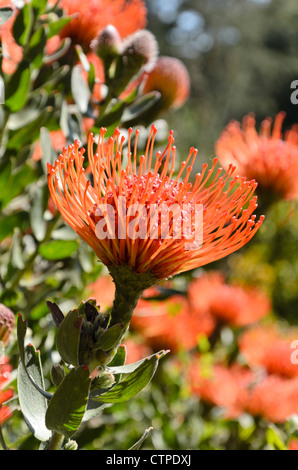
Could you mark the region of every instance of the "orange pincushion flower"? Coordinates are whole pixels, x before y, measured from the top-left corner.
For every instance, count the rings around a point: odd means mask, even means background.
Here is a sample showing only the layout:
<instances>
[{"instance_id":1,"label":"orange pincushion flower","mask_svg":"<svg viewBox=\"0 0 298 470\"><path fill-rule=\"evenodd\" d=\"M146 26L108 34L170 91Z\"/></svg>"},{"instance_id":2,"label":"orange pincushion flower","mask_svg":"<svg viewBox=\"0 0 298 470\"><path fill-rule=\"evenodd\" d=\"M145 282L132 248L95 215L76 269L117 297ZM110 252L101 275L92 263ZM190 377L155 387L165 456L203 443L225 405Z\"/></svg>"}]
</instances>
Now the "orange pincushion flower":
<instances>
[{"instance_id":1,"label":"orange pincushion flower","mask_svg":"<svg viewBox=\"0 0 298 470\"><path fill-rule=\"evenodd\" d=\"M138 29L145 28L147 12L144 2L141 0L117 0L109 1L90 0L86 1L78 0L60 0L60 6L67 15L74 15L74 19L69 22L63 29L60 34L60 38L70 37L74 44L79 44L86 50L90 50L90 44L97 36L105 26L112 24L118 31L121 37L125 37ZM51 0L53 4L57 2Z\"/></svg>"},{"instance_id":2,"label":"orange pincushion flower","mask_svg":"<svg viewBox=\"0 0 298 470\"><path fill-rule=\"evenodd\" d=\"M203 335L208 335L212 332L214 325L212 319L203 315L199 316L193 313L186 297L181 295L175 295L164 301L154 300L146 300L146 298L140 299L134 312L131 324L133 329L141 333L147 343L155 350L162 348L168 348L172 351L185 350L190 350L196 347L199 339Z\"/></svg>"},{"instance_id":3,"label":"orange pincushion flower","mask_svg":"<svg viewBox=\"0 0 298 470\"><path fill-rule=\"evenodd\" d=\"M281 112L276 115L271 134L271 124L272 120L268 118L263 121L259 133L255 129L255 119L253 115L248 115L243 118L242 129L239 123L235 121L231 121L222 133L217 142L215 147L216 153L225 168L231 162L235 164L240 174L250 179L254 179L258 182L260 190L272 194L276 197L287 199L296 199L298 195L298 125L294 125L291 129L286 132L284 138L282 134L282 125L285 117L285 113Z\"/></svg>"},{"instance_id":4,"label":"orange pincushion flower","mask_svg":"<svg viewBox=\"0 0 298 470\"><path fill-rule=\"evenodd\" d=\"M9 379L12 368L8 363L8 358L3 355L0 359L0 426L12 415L12 411L10 407L6 404L7 405L3 404L8 401L12 397L14 393L12 389L8 389L4 390L2 389L3 387Z\"/></svg>"},{"instance_id":5,"label":"orange pincushion flower","mask_svg":"<svg viewBox=\"0 0 298 470\"><path fill-rule=\"evenodd\" d=\"M226 417L230 419L237 417L245 412L265 418L270 421L276 423L283 422L292 415L297 413L298 403L298 396L297 392L298 378L288 379L274 375L260 377L252 371L237 364L228 367L222 364L217 364L210 366L210 370L205 372L198 361L191 366L189 374L189 386L193 394L198 395L203 401L224 408Z\"/></svg>"},{"instance_id":6,"label":"orange pincushion flower","mask_svg":"<svg viewBox=\"0 0 298 470\"><path fill-rule=\"evenodd\" d=\"M235 364L228 368L222 364L217 364L211 365L206 371L200 364L200 360L195 360L190 368L189 375L189 384L191 392L195 395L199 395L202 400L208 403L224 408L225 412L227 418L234 418L242 414L246 408L249 396L249 387L252 382L254 377L251 371Z\"/></svg>"},{"instance_id":7,"label":"orange pincushion flower","mask_svg":"<svg viewBox=\"0 0 298 470\"><path fill-rule=\"evenodd\" d=\"M161 94L162 109L179 108L185 103L189 96L190 90L190 78L187 70L184 64L178 59L171 57L164 56L159 57L152 71L149 72L145 78L142 93L146 94L152 91L159 91Z\"/></svg>"},{"instance_id":8,"label":"orange pincushion flower","mask_svg":"<svg viewBox=\"0 0 298 470\"><path fill-rule=\"evenodd\" d=\"M128 132L127 150L125 154L127 161L126 168L122 168L125 138L118 128L105 144L105 129L101 129L95 154L93 149L94 137L89 133L88 146L88 156L93 179L93 186L86 176L83 166L84 152L78 141L64 149L54 166L48 164L48 183L51 195L62 216L78 235L92 247L100 260L108 267L126 265L139 274L148 273L156 279L162 279L195 268L224 257L245 245L254 235L263 221L263 216L256 222L253 212L257 206L254 194L256 182L237 177L230 179L236 169L231 165L226 173L216 167L216 158L210 170L204 163L202 173L197 174L193 184L188 181L197 152L193 147L175 177L175 151L173 133L169 134L169 143L163 152L158 151L154 159L153 152L156 128L152 126L144 154L139 159L139 165L137 169L137 150L138 130L132 149L132 128Z\"/></svg>"},{"instance_id":9,"label":"orange pincushion flower","mask_svg":"<svg viewBox=\"0 0 298 470\"><path fill-rule=\"evenodd\" d=\"M298 338L297 330L293 329L287 332L283 333L276 328L272 327L258 327L247 331L239 338L239 347L240 351L248 363L252 367L262 367L270 374L275 374L283 377L290 378L298 377L298 364L296 364L291 360L294 350L291 346L292 342Z\"/></svg>"},{"instance_id":10,"label":"orange pincushion flower","mask_svg":"<svg viewBox=\"0 0 298 470\"><path fill-rule=\"evenodd\" d=\"M188 287L188 293L193 309L199 312L205 312L221 322L237 326L245 326L259 320L270 312L271 304L266 295L257 288L245 287L238 285L226 283L223 274L219 272L209 272L199 277L191 282Z\"/></svg>"},{"instance_id":11,"label":"orange pincushion flower","mask_svg":"<svg viewBox=\"0 0 298 470\"><path fill-rule=\"evenodd\" d=\"M247 401L246 411L256 416L261 416L275 423L283 422L291 417L292 415L297 414L298 404L298 396L297 392L298 388L298 378L288 379L274 375L269 375L253 388L250 394L248 402Z\"/></svg>"}]
</instances>

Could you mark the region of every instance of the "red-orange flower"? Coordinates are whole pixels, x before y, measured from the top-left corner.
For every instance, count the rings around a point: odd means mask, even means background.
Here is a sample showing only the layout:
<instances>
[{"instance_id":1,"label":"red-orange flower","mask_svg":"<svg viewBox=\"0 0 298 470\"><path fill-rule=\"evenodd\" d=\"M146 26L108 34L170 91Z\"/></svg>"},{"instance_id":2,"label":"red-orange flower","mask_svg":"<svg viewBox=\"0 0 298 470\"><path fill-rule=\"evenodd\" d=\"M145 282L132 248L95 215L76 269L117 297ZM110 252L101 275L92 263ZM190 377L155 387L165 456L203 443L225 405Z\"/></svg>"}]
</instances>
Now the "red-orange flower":
<instances>
[{"instance_id":1,"label":"red-orange flower","mask_svg":"<svg viewBox=\"0 0 298 470\"><path fill-rule=\"evenodd\" d=\"M51 195L64 219L84 241L92 247L100 260L108 267L128 266L137 274L148 273L156 280L195 268L224 257L245 245L254 235L263 221L263 216L257 222L253 213L257 206L254 194L256 182L237 177L231 178L235 170L232 164L225 173L221 168L216 169L217 159L208 171L208 164L203 165L202 173L198 173L193 184L189 180L197 152L193 147L175 176L175 150L173 132L169 133L169 142L164 151L153 154L156 129L153 125L143 154L139 159L137 150L138 130L132 145L132 128L128 132L127 149L124 153L125 138L117 128L105 146L105 129L101 129L95 153L93 134L88 135L88 156L93 179L93 185L86 177L83 166L84 152L78 141L64 150L54 165L48 165L48 182Z\"/></svg>"},{"instance_id":2,"label":"red-orange flower","mask_svg":"<svg viewBox=\"0 0 298 470\"><path fill-rule=\"evenodd\" d=\"M195 361L191 366L189 374L189 386L192 393L199 396L203 401L220 407L225 410L225 416L230 419L238 417L243 413L249 413L254 416L266 418L268 420L275 423L283 422L293 415L297 413L298 401L297 386L298 388L298 378L288 379L276 375L260 376L249 369L236 364L229 367L222 364L210 365L210 369L202 367L199 361Z\"/></svg>"},{"instance_id":3,"label":"red-orange flower","mask_svg":"<svg viewBox=\"0 0 298 470\"><path fill-rule=\"evenodd\" d=\"M254 179L258 182L260 191L266 192L275 196L275 198L296 199L298 195L298 125L294 125L283 136L282 131L282 125L285 117L285 113L281 112L276 116L271 133L271 124L272 120L268 118L263 121L261 125L260 132L258 133L255 126L255 118L251 114L244 117L242 127L235 121L231 121L222 133L217 142L215 148L216 154L219 158L221 163L224 167L228 167L231 162L236 165L238 172L249 179Z\"/></svg>"},{"instance_id":4,"label":"red-orange flower","mask_svg":"<svg viewBox=\"0 0 298 470\"><path fill-rule=\"evenodd\" d=\"M274 374L288 378L298 377L298 366L297 361L294 357L296 349L292 347L292 342L298 339L298 333L297 329L291 329L285 332L280 331L275 327L262 327L254 328L245 332L239 339L239 347L240 351L248 363L252 367L262 367L270 374Z\"/></svg>"},{"instance_id":5,"label":"red-orange flower","mask_svg":"<svg viewBox=\"0 0 298 470\"><path fill-rule=\"evenodd\" d=\"M210 272L204 274L191 282L188 287L188 294L193 310L200 312L204 312L220 322L237 326L245 326L255 322L262 318L270 312L271 306L270 300L263 292L256 288L252 287L246 287L234 284L230 284L226 282L222 273L218 272Z\"/></svg>"},{"instance_id":6,"label":"red-orange flower","mask_svg":"<svg viewBox=\"0 0 298 470\"><path fill-rule=\"evenodd\" d=\"M11 74L15 71L17 63L21 61L22 55L22 48L15 42L12 31L12 27L16 16L18 12L13 3L9 0L0 0L0 8L8 6L14 9L14 12L11 18L2 25L0 27L0 36L2 43L2 53L3 57L2 68L4 73Z\"/></svg>"},{"instance_id":7,"label":"red-orange flower","mask_svg":"<svg viewBox=\"0 0 298 470\"><path fill-rule=\"evenodd\" d=\"M146 297L140 299L137 305L132 318L131 326L144 337L145 342L155 350L163 348L167 348L172 351L189 350L193 349L197 346L199 338L206 335L208 336L213 330L214 324L211 318L203 314L199 315L192 311L187 298L182 295L175 295L163 301L157 300L147 300Z\"/></svg>"},{"instance_id":8,"label":"red-orange flower","mask_svg":"<svg viewBox=\"0 0 298 470\"><path fill-rule=\"evenodd\" d=\"M189 386L192 393L199 396L203 401L224 408L226 417L230 419L237 417L245 411L249 396L249 387L252 382L254 377L251 371L236 364L230 367L220 364L216 364L204 367L197 358L190 367L189 378Z\"/></svg>"},{"instance_id":9,"label":"red-orange flower","mask_svg":"<svg viewBox=\"0 0 298 470\"><path fill-rule=\"evenodd\" d=\"M144 28L146 24L147 11L143 0L109 0L104 2L96 0L61 0L59 5L67 15L74 15L74 19L65 26L60 33L60 38L70 37L74 44L79 44L88 51L92 40L96 38L103 28L111 24L117 29L121 37L125 37L138 29ZM56 3L54 0L50 2Z\"/></svg>"},{"instance_id":10,"label":"red-orange flower","mask_svg":"<svg viewBox=\"0 0 298 470\"><path fill-rule=\"evenodd\" d=\"M9 405L5 404L13 395L14 393L12 389L3 390L3 388L7 382L10 378L10 374L12 367L8 363L8 358L3 355L0 359L0 426L12 415L12 411Z\"/></svg>"},{"instance_id":11,"label":"red-orange flower","mask_svg":"<svg viewBox=\"0 0 298 470\"><path fill-rule=\"evenodd\" d=\"M272 422L276 423L283 422L288 419L293 415L297 414L298 404L298 378L288 379L274 375L270 375L262 380L251 391L245 410L255 416L260 416L265 418Z\"/></svg>"}]
</instances>

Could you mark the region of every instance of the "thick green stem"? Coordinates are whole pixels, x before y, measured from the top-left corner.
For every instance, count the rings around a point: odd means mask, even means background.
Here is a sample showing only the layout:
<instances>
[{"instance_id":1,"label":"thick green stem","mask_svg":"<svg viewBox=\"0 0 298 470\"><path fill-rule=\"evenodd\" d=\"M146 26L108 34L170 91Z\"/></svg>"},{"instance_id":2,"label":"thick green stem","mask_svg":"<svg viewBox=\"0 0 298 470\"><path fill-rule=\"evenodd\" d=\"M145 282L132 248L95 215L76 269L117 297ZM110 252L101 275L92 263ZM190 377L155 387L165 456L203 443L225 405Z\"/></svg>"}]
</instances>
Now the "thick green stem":
<instances>
[{"instance_id":1,"label":"thick green stem","mask_svg":"<svg viewBox=\"0 0 298 470\"><path fill-rule=\"evenodd\" d=\"M52 435L46 448L46 450L61 450L64 439L64 437L63 435L59 433L54 431L52 434Z\"/></svg>"},{"instance_id":2,"label":"thick green stem","mask_svg":"<svg viewBox=\"0 0 298 470\"><path fill-rule=\"evenodd\" d=\"M109 271L115 283L116 288L115 297L112 309L111 316L110 327L117 323L124 323L128 327L134 310L138 301L145 289L146 289L157 283L157 279L150 273L144 273L140 274L136 272L130 267L126 265L118 266L109 266Z\"/></svg>"}]
</instances>

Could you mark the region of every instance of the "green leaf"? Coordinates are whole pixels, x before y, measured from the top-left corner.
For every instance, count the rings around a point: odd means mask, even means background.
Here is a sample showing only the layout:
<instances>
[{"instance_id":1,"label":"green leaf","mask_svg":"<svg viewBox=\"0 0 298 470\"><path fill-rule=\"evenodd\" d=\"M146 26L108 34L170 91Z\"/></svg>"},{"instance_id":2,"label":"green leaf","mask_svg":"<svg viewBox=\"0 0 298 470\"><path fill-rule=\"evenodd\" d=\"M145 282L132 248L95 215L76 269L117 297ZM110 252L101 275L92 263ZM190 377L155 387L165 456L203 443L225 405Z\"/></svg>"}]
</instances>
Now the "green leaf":
<instances>
[{"instance_id":1,"label":"green leaf","mask_svg":"<svg viewBox=\"0 0 298 470\"><path fill-rule=\"evenodd\" d=\"M20 358L21 361L27 373L28 377L35 388L41 394L47 399L51 399L51 394L45 392L44 387L40 387L39 384L35 382L33 378L30 374L28 369L26 366L26 356L25 341L25 337L27 329L27 321L23 319L21 315L19 313L17 321L17 337L18 347Z\"/></svg>"},{"instance_id":2,"label":"green leaf","mask_svg":"<svg viewBox=\"0 0 298 470\"><path fill-rule=\"evenodd\" d=\"M71 77L71 88L74 99L79 109L82 114L86 114L90 106L90 99L91 93L89 88L85 80L83 79L81 67L76 65L73 69Z\"/></svg>"},{"instance_id":3,"label":"green leaf","mask_svg":"<svg viewBox=\"0 0 298 470\"><path fill-rule=\"evenodd\" d=\"M125 345L120 345L118 348L116 353L112 360L107 366L110 369L120 367L124 365L126 360L126 357L127 353ZM119 383L120 382L122 377L121 373L117 373L115 377L115 384Z\"/></svg>"},{"instance_id":4,"label":"green leaf","mask_svg":"<svg viewBox=\"0 0 298 470\"><path fill-rule=\"evenodd\" d=\"M21 359L18 368L18 376L17 380L18 384L18 396L21 409L29 428L36 438L42 441L49 439L51 434L45 424L45 417L47 409L47 401L43 395L36 388L32 381L42 389L44 388L44 383L42 370L40 360L40 355L39 351L36 351L33 345L27 345L24 351L24 365Z\"/></svg>"},{"instance_id":5,"label":"green leaf","mask_svg":"<svg viewBox=\"0 0 298 470\"><path fill-rule=\"evenodd\" d=\"M107 367L112 370L113 368L121 366L125 364L126 356L126 349L125 345L120 345L117 351L117 352L110 363L109 363Z\"/></svg>"},{"instance_id":6,"label":"green leaf","mask_svg":"<svg viewBox=\"0 0 298 470\"><path fill-rule=\"evenodd\" d=\"M2 208L4 208L12 199L20 194L24 189L28 185L35 179L35 174L33 169L27 163L19 169L11 172L6 182L6 187L3 195L2 202Z\"/></svg>"},{"instance_id":7,"label":"green leaf","mask_svg":"<svg viewBox=\"0 0 298 470\"><path fill-rule=\"evenodd\" d=\"M268 444L275 450L286 450L287 448L284 442L282 437L281 432L277 427L272 424L267 428L266 432L266 436Z\"/></svg>"},{"instance_id":8,"label":"green leaf","mask_svg":"<svg viewBox=\"0 0 298 470\"><path fill-rule=\"evenodd\" d=\"M112 125L115 125L120 122L120 118L121 119L127 104L125 101L118 100L115 102L111 102L112 106L106 110L105 114L101 117L99 117L97 121L95 123L95 127L97 128L104 127L108 127Z\"/></svg>"},{"instance_id":9,"label":"green leaf","mask_svg":"<svg viewBox=\"0 0 298 470\"><path fill-rule=\"evenodd\" d=\"M161 94L157 91L153 91L139 98L131 105L126 109L123 115L122 121L123 123L137 119L142 115L148 111L160 98Z\"/></svg>"},{"instance_id":10,"label":"green leaf","mask_svg":"<svg viewBox=\"0 0 298 470\"><path fill-rule=\"evenodd\" d=\"M42 241L45 237L47 225L44 218L45 206L44 200L45 202L45 188L38 185L35 189L32 199L31 205L30 218L30 222L32 230L34 235L38 241Z\"/></svg>"},{"instance_id":11,"label":"green leaf","mask_svg":"<svg viewBox=\"0 0 298 470\"><path fill-rule=\"evenodd\" d=\"M134 363L128 364L116 365L112 364L112 362L107 366L110 371L114 374L130 374L143 364L144 362L153 358L157 355L161 358L169 352L168 350L166 351L162 350L157 353L155 353L152 355L142 359Z\"/></svg>"},{"instance_id":12,"label":"green leaf","mask_svg":"<svg viewBox=\"0 0 298 470\"><path fill-rule=\"evenodd\" d=\"M30 65L24 62L21 62L18 67L15 73L12 75L5 88L5 104L11 112L16 112L23 108L26 102L30 86L31 76Z\"/></svg>"},{"instance_id":13,"label":"green leaf","mask_svg":"<svg viewBox=\"0 0 298 470\"><path fill-rule=\"evenodd\" d=\"M79 347L81 327L83 318L76 309L68 313L64 318L59 327L56 340L57 348L62 359L66 364L71 364L75 366L79 366Z\"/></svg>"},{"instance_id":14,"label":"green leaf","mask_svg":"<svg viewBox=\"0 0 298 470\"><path fill-rule=\"evenodd\" d=\"M25 266L25 262L23 258L23 256L21 244L21 236L20 231L18 227L17 226L14 230L11 249L10 253L10 257L11 265L15 268L22 270Z\"/></svg>"},{"instance_id":15,"label":"green leaf","mask_svg":"<svg viewBox=\"0 0 298 470\"><path fill-rule=\"evenodd\" d=\"M57 159L57 154L54 150L52 146L51 138L50 137L50 133L48 129L44 127L43 126L40 130L40 139L39 139L42 151L42 155L41 162L43 169L44 173L47 174L47 163L54 164L56 157Z\"/></svg>"},{"instance_id":16,"label":"green leaf","mask_svg":"<svg viewBox=\"0 0 298 470\"><path fill-rule=\"evenodd\" d=\"M8 7L4 7L0 9L0 26L4 24L5 22L9 20L13 13L13 9L12 9Z\"/></svg>"},{"instance_id":17,"label":"green leaf","mask_svg":"<svg viewBox=\"0 0 298 470\"><path fill-rule=\"evenodd\" d=\"M153 427L149 427L151 428L146 429L144 433L140 439L130 448L128 449L131 450L139 450L142 444L149 434L153 429Z\"/></svg>"},{"instance_id":18,"label":"green leaf","mask_svg":"<svg viewBox=\"0 0 298 470\"><path fill-rule=\"evenodd\" d=\"M44 56L44 50L47 40L45 29L42 27L35 32L30 40L28 48L29 48L28 53L30 57L30 63L33 64L34 68L39 68L42 64Z\"/></svg>"},{"instance_id":19,"label":"green leaf","mask_svg":"<svg viewBox=\"0 0 298 470\"><path fill-rule=\"evenodd\" d=\"M128 375L120 382L109 390L94 398L95 401L106 403L118 403L126 401L132 398L138 394L151 380L158 366L159 360L162 356L166 354L166 351L162 351L161 355L156 354L149 357L144 360L140 366L136 368L133 372Z\"/></svg>"},{"instance_id":20,"label":"green leaf","mask_svg":"<svg viewBox=\"0 0 298 470\"><path fill-rule=\"evenodd\" d=\"M60 18L57 17L58 19L54 21L50 21L48 25L48 38L50 38L54 36L59 34L62 29L73 19L73 16L64 16Z\"/></svg>"},{"instance_id":21,"label":"green leaf","mask_svg":"<svg viewBox=\"0 0 298 470\"><path fill-rule=\"evenodd\" d=\"M28 218L28 213L24 211L19 211L16 213L14 213L10 215L6 216L0 218L0 242L4 239L12 234L15 228L15 227L19 227L21 231L21 232L27 228L29 223Z\"/></svg>"},{"instance_id":22,"label":"green leaf","mask_svg":"<svg viewBox=\"0 0 298 470\"><path fill-rule=\"evenodd\" d=\"M23 320L22 316L18 313L17 324L17 334L18 346L20 357L21 360L24 365L25 362L25 352L24 345L27 328L27 321Z\"/></svg>"},{"instance_id":23,"label":"green leaf","mask_svg":"<svg viewBox=\"0 0 298 470\"><path fill-rule=\"evenodd\" d=\"M15 19L13 26L13 33L14 39L19 45L24 47L28 42L32 28L34 19L33 11L30 4L26 3L22 9L18 13Z\"/></svg>"},{"instance_id":24,"label":"green leaf","mask_svg":"<svg viewBox=\"0 0 298 470\"><path fill-rule=\"evenodd\" d=\"M124 329L124 324L115 324L104 332L96 342L94 346L94 349L100 349L103 351L107 351L111 349L117 345L121 339L125 330Z\"/></svg>"},{"instance_id":25,"label":"green leaf","mask_svg":"<svg viewBox=\"0 0 298 470\"><path fill-rule=\"evenodd\" d=\"M62 434L68 438L71 438L75 433L79 427L83 418L86 408L88 399L90 384L91 380L89 376L89 369L85 366L80 366L80 367L72 369L59 386L50 401L46 415L46 426L51 430Z\"/></svg>"},{"instance_id":26,"label":"green leaf","mask_svg":"<svg viewBox=\"0 0 298 470\"><path fill-rule=\"evenodd\" d=\"M57 260L67 258L71 256L77 249L79 245L78 240L71 240L67 241L63 240L54 240L42 244L39 248L39 254L48 260Z\"/></svg>"},{"instance_id":27,"label":"green leaf","mask_svg":"<svg viewBox=\"0 0 298 470\"><path fill-rule=\"evenodd\" d=\"M11 135L7 144L7 149L20 149L26 144L32 145L33 142L39 138L40 130L41 127L46 125L52 115L54 110L52 106L46 106L40 113L37 119L36 119L26 126L20 129L16 132Z\"/></svg>"}]
</instances>

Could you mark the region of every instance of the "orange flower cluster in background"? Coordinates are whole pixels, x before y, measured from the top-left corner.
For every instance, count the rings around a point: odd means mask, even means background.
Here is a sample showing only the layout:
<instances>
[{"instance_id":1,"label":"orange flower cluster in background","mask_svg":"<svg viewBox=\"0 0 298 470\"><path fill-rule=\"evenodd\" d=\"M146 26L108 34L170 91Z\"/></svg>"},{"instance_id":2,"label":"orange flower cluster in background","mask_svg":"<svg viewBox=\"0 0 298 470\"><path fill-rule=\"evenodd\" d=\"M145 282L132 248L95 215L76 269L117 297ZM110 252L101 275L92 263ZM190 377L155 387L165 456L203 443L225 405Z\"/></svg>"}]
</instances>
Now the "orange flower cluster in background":
<instances>
[{"instance_id":1,"label":"orange flower cluster in background","mask_svg":"<svg viewBox=\"0 0 298 470\"><path fill-rule=\"evenodd\" d=\"M298 401L297 389L298 385L298 364L293 359L293 350L291 346L293 338L297 337L297 331L291 329L284 333L270 327L262 327L258 326L243 333L239 340L239 350L247 362L246 366L235 363L229 366L220 362L206 367L199 357L194 359L189 370L188 383L192 393L199 396L202 400L224 409L226 418L235 418L246 412L257 417L262 417L274 423L283 422L291 416L297 413Z\"/></svg>"},{"instance_id":2,"label":"orange flower cluster in background","mask_svg":"<svg viewBox=\"0 0 298 470\"><path fill-rule=\"evenodd\" d=\"M215 151L222 165L226 168L232 163L236 165L238 173L250 179L254 179L258 182L259 188L265 198L270 194L273 198L284 199L297 199L298 195L298 125L293 125L283 136L282 131L282 127L285 116L285 112L279 112L275 118L271 132L272 118L265 119L261 124L260 132L258 133L256 129L256 121L252 113L243 118L242 127L235 121L231 121L222 133L215 145Z\"/></svg>"},{"instance_id":3,"label":"orange flower cluster in background","mask_svg":"<svg viewBox=\"0 0 298 470\"><path fill-rule=\"evenodd\" d=\"M234 327L240 327L253 324L270 313L271 303L266 294L256 288L228 284L220 272L207 272L189 283L186 295L180 294L175 294L164 300L159 299L160 292L157 287L146 290L143 297L139 300L131 321L131 329L141 335L145 344L155 351L161 348L168 348L172 351L185 350L189 351L196 348L201 337L210 337L217 328L226 325ZM107 276L102 276L96 282L89 286L88 291L104 309L112 306L115 289L112 279ZM171 282L164 286L171 288Z\"/></svg>"},{"instance_id":4,"label":"orange flower cluster in background","mask_svg":"<svg viewBox=\"0 0 298 470\"><path fill-rule=\"evenodd\" d=\"M11 417L12 411L9 405L4 403L13 397L14 393L13 389L9 388L9 389L4 390L5 385L6 385L10 378L10 375L12 368L8 362L8 358L4 356L0 356L0 426Z\"/></svg>"}]
</instances>

